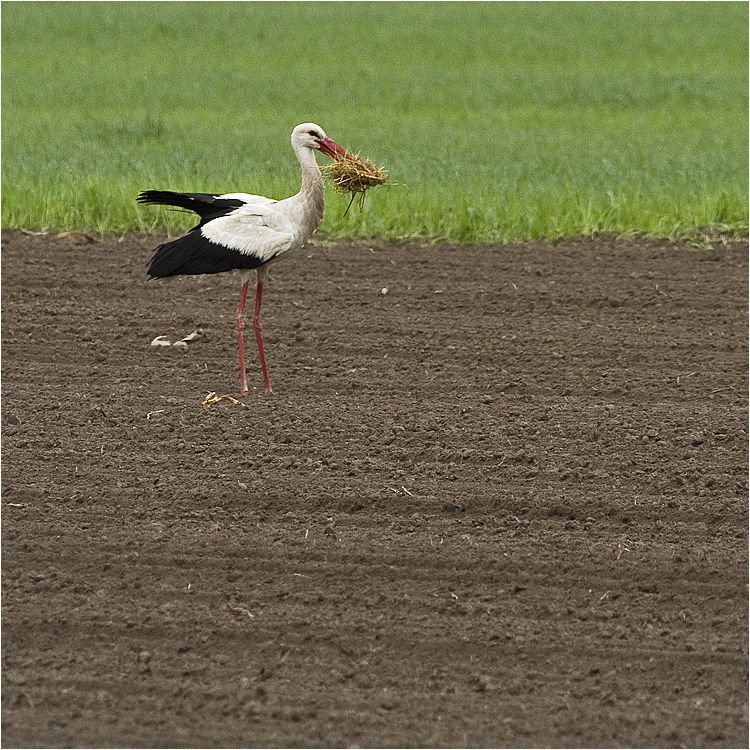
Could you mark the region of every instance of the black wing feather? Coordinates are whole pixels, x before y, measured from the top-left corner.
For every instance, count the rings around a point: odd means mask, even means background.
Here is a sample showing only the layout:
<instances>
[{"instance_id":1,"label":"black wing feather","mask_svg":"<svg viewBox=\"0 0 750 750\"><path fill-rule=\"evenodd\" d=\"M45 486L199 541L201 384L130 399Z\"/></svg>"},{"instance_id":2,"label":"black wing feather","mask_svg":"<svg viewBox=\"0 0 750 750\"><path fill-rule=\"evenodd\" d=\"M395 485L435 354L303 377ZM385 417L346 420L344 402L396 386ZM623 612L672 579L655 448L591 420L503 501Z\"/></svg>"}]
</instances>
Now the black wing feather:
<instances>
[{"instance_id":1,"label":"black wing feather","mask_svg":"<svg viewBox=\"0 0 750 750\"><path fill-rule=\"evenodd\" d=\"M245 201L235 198L225 198L220 195L200 193L181 193L170 191L148 190L140 193L136 201L143 204L167 205L189 210L201 216L200 226L213 219L229 214L234 210L245 205Z\"/></svg>"},{"instance_id":2,"label":"black wing feather","mask_svg":"<svg viewBox=\"0 0 750 750\"><path fill-rule=\"evenodd\" d=\"M185 236L159 246L150 262L148 272L149 278L161 278L176 275L189 275L218 273L238 269L254 269L263 264L262 260L252 255L245 254L208 240L196 228Z\"/></svg>"}]
</instances>

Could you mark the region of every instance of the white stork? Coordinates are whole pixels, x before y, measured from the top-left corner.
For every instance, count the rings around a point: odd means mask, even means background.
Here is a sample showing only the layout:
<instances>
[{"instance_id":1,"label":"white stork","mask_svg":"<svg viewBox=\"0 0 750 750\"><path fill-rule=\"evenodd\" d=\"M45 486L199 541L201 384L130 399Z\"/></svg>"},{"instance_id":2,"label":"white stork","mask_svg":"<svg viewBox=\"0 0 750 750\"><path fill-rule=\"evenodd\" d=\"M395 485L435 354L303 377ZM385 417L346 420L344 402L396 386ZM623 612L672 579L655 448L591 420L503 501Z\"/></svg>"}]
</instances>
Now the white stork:
<instances>
[{"instance_id":1,"label":"white stork","mask_svg":"<svg viewBox=\"0 0 750 750\"><path fill-rule=\"evenodd\" d=\"M291 143L301 166L302 179L300 191L292 197L279 201L260 196L243 193L233 193L221 195L150 190L142 192L137 199L139 203L168 205L191 210L200 215L200 223L185 236L161 245L156 249L148 270L149 279L180 275L218 273L237 269L242 269L244 282L236 317L241 371L241 394L248 394L244 355L244 309L251 270L255 270L257 278L255 309L253 322L265 384L265 394L272 394L265 358L261 334L260 310L263 284L269 265L278 260L286 253L301 248L323 219L325 208L323 179L314 153L318 149L331 158L351 157L314 123L297 125L292 132Z\"/></svg>"}]
</instances>

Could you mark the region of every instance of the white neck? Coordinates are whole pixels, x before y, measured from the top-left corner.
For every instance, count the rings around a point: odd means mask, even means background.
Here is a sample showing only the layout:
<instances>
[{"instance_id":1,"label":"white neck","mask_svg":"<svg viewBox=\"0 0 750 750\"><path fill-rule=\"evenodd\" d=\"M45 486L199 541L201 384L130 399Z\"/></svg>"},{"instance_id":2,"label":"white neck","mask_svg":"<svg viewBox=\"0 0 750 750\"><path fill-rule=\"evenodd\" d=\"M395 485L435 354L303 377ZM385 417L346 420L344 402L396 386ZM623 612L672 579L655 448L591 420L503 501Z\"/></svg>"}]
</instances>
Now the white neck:
<instances>
[{"instance_id":1,"label":"white neck","mask_svg":"<svg viewBox=\"0 0 750 750\"><path fill-rule=\"evenodd\" d=\"M305 147L294 149L301 166L301 188L299 193L288 200L295 202L301 210L308 235L315 231L323 218L325 210L325 193L323 179L319 168L317 164L314 150Z\"/></svg>"},{"instance_id":2,"label":"white neck","mask_svg":"<svg viewBox=\"0 0 750 750\"><path fill-rule=\"evenodd\" d=\"M317 164L314 150L307 148L295 149L296 154L301 166L301 188L298 196L306 201L312 201L313 203L324 202L324 185L321 173Z\"/></svg>"}]
</instances>

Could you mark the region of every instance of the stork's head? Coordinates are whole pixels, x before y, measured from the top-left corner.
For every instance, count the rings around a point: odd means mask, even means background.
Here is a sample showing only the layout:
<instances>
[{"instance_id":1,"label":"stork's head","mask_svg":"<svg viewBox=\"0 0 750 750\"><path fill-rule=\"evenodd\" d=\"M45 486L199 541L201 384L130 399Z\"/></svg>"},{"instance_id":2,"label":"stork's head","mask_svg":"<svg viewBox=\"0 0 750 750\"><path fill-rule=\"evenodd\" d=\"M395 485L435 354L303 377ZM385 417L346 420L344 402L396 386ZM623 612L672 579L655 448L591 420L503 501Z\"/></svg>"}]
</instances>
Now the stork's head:
<instances>
[{"instance_id":1,"label":"stork's head","mask_svg":"<svg viewBox=\"0 0 750 750\"><path fill-rule=\"evenodd\" d=\"M316 149L321 151L328 156L337 159L342 157L353 158L348 153L331 139L327 137L324 131L320 127L313 123L305 123L299 125L292 131L291 142L294 149L303 148Z\"/></svg>"}]
</instances>

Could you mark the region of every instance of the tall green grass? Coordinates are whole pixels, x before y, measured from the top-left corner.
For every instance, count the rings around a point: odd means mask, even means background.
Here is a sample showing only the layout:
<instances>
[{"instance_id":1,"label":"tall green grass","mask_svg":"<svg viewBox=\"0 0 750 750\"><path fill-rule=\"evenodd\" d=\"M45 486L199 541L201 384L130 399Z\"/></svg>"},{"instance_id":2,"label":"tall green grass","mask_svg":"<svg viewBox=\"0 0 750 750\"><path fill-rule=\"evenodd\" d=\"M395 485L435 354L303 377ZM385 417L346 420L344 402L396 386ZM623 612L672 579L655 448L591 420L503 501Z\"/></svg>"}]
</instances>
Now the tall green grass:
<instances>
[{"instance_id":1,"label":"tall green grass","mask_svg":"<svg viewBox=\"0 0 750 750\"><path fill-rule=\"evenodd\" d=\"M748 6L744 3L108 3L5 2L2 7L2 226L109 231L185 228L192 222L186 215L134 204L138 191L149 188L201 191L246 191L284 198L298 190L299 169L289 144L290 130L299 122L314 120L339 142L387 167L398 186L369 192L364 212L345 212L347 199L330 192L322 232L333 238L358 236L446 238L461 242L500 241L602 232L674 235L707 226L748 227Z\"/></svg>"}]
</instances>

